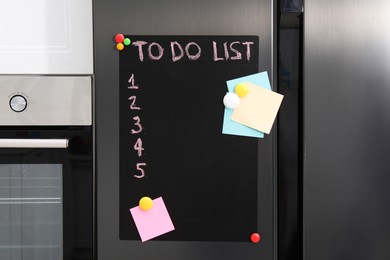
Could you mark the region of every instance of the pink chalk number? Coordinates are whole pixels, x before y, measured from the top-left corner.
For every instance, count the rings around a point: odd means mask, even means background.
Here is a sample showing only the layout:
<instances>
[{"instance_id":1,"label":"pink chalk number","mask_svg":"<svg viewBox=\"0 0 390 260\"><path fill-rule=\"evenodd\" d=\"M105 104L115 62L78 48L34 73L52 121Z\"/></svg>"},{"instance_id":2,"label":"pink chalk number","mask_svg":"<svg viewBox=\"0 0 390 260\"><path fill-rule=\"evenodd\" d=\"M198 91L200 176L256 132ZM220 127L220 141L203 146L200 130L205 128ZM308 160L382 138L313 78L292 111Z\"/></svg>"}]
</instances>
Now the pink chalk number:
<instances>
[{"instance_id":1,"label":"pink chalk number","mask_svg":"<svg viewBox=\"0 0 390 260\"><path fill-rule=\"evenodd\" d=\"M128 81L128 82L130 85L129 84L128 89L138 89L138 87L139 86L135 85L134 80L134 74L132 74Z\"/></svg>"},{"instance_id":2,"label":"pink chalk number","mask_svg":"<svg viewBox=\"0 0 390 260\"><path fill-rule=\"evenodd\" d=\"M144 169L140 168L143 166L146 166L146 163L137 163L136 166L137 170L141 171L140 172L140 175L134 175L135 178L141 178L145 177L145 173Z\"/></svg>"},{"instance_id":3,"label":"pink chalk number","mask_svg":"<svg viewBox=\"0 0 390 260\"><path fill-rule=\"evenodd\" d=\"M132 103L131 103L129 108L132 110L140 110L141 108L136 106L135 104L136 100L136 96L131 96L127 99L132 101Z\"/></svg>"},{"instance_id":4,"label":"pink chalk number","mask_svg":"<svg viewBox=\"0 0 390 260\"><path fill-rule=\"evenodd\" d=\"M135 116L134 118L133 116L133 120L135 120L135 121L134 125L138 128L136 129L131 129L131 134L138 134L142 132L143 128L140 122L140 118L139 116Z\"/></svg>"},{"instance_id":5,"label":"pink chalk number","mask_svg":"<svg viewBox=\"0 0 390 260\"><path fill-rule=\"evenodd\" d=\"M141 123L141 118L137 115L132 118L134 120L133 125L134 126L130 129L131 135L137 138L133 146L134 151L136 152L138 157L142 158L144 149L142 139L141 137L137 137L137 135L141 134L143 130L143 127ZM147 165L145 162L137 162L135 167L138 174L133 174L133 177L139 179L143 178L146 176L144 167ZM132 95L127 99L131 102L129 105L129 109L132 111L138 111L142 109L136 105L136 101L137 97L136 95ZM135 77L132 73L128 81L129 84L128 87L129 90L138 90L139 86L135 84ZM162 50L156 46L159 52L158 56L153 56L153 58L159 59L160 54L162 57L163 50ZM142 45L147 43L142 42L138 45L141 51ZM153 47L154 45L150 45Z\"/></svg>"},{"instance_id":6,"label":"pink chalk number","mask_svg":"<svg viewBox=\"0 0 390 260\"><path fill-rule=\"evenodd\" d=\"M142 146L142 139L140 138L138 138L134 146L134 151L135 149L138 153L138 157L141 157L142 156L142 152L144 149Z\"/></svg>"}]
</instances>

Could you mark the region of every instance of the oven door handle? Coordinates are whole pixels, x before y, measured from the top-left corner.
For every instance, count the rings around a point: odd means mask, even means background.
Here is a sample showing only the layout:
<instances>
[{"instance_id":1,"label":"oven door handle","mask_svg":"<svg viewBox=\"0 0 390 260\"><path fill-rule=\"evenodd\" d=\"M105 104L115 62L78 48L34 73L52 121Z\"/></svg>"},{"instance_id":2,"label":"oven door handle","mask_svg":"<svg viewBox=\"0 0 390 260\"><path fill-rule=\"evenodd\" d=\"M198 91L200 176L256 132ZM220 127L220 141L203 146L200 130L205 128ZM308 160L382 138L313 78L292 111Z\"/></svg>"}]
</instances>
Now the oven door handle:
<instances>
[{"instance_id":1,"label":"oven door handle","mask_svg":"<svg viewBox=\"0 0 390 260\"><path fill-rule=\"evenodd\" d=\"M4 138L0 139L0 148L68 148L69 144L69 140L67 139L11 139Z\"/></svg>"}]
</instances>

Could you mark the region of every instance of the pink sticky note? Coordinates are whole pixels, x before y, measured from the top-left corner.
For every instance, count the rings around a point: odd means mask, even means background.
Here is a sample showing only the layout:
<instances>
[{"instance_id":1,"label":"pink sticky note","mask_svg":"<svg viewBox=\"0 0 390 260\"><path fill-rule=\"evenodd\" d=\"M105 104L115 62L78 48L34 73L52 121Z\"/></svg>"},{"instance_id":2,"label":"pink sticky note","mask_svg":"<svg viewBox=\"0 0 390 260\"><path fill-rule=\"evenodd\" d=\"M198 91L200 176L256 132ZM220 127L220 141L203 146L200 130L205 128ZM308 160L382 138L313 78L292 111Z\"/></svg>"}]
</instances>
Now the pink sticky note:
<instances>
[{"instance_id":1,"label":"pink sticky note","mask_svg":"<svg viewBox=\"0 0 390 260\"><path fill-rule=\"evenodd\" d=\"M172 222L163 200L162 197L160 197L153 200L153 206L150 210L146 211L141 210L138 206L131 208L130 212L133 218L142 241L143 242L169 232L175 229Z\"/></svg>"}]
</instances>

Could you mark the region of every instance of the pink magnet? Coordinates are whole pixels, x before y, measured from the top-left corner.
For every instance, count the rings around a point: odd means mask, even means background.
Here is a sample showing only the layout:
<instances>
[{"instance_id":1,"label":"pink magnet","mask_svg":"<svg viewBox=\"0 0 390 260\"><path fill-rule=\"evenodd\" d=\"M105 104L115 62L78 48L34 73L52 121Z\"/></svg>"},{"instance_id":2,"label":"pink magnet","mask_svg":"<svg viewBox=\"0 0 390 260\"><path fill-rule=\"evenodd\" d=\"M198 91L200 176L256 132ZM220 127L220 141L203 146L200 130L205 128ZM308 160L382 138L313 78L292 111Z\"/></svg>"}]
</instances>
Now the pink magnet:
<instances>
[{"instance_id":1,"label":"pink magnet","mask_svg":"<svg viewBox=\"0 0 390 260\"><path fill-rule=\"evenodd\" d=\"M123 34L117 34L115 37L115 41L118 43L122 43L124 39L125 38Z\"/></svg>"}]
</instances>

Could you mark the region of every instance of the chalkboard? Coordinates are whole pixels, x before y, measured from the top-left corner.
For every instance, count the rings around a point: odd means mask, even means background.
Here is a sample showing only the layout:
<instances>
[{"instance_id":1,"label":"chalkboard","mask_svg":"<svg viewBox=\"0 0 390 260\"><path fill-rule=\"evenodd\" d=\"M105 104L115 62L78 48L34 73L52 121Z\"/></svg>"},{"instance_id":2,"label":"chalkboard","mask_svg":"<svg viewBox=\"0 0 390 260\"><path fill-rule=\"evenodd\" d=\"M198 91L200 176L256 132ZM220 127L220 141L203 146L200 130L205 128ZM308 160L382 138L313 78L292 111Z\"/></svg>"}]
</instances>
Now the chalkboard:
<instances>
[{"instance_id":1,"label":"chalkboard","mask_svg":"<svg viewBox=\"0 0 390 260\"><path fill-rule=\"evenodd\" d=\"M241 241L250 242L250 234L257 232L258 196L258 139L254 138L221 134L224 111L222 100L227 91L226 81L258 72L259 40L257 36L140 36L126 35L132 42L119 52L120 80L120 136L120 240L141 240L129 210L138 205L138 201L145 196L153 198L162 197L175 227L173 231L155 238L154 240L177 241Z\"/></svg>"}]
</instances>

